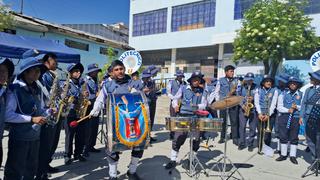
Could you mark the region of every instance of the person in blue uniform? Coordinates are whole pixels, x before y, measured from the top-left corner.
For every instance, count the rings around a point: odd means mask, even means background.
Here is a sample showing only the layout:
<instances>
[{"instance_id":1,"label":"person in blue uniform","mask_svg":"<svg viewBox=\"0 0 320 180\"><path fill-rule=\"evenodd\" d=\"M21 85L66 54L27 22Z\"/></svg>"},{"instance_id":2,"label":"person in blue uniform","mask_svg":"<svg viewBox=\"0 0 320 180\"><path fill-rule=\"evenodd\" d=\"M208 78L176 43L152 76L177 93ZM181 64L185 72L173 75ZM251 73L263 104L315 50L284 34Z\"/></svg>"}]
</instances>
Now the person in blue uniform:
<instances>
[{"instance_id":1,"label":"person in blue uniform","mask_svg":"<svg viewBox=\"0 0 320 180\"><path fill-rule=\"evenodd\" d=\"M14 72L14 65L11 60L7 59L0 59L0 139L1 137L0 146L0 166L2 166L3 158L3 152L2 141L4 129L5 111L6 107L7 95L8 88L8 84L10 84L10 79Z\"/></svg>"},{"instance_id":2,"label":"person in blue uniform","mask_svg":"<svg viewBox=\"0 0 320 180\"><path fill-rule=\"evenodd\" d=\"M95 64L89 64L87 68L87 75L85 79L85 80L87 84L88 100L89 99L91 104L89 105L87 110L87 114L89 114L92 109L98 93L99 89L98 73L102 71L101 70L98 66L98 65L94 63ZM93 117L89 120L91 121L87 121L81 122L85 124L85 139L86 139L84 151L84 156L89 156L89 152L97 153L101 151L100 150L95 148L98 131L99 125L99 117Z\"/></svg>"},{"instance_id":3,"label":"person in blue uniform","mask_svg":"<svg viewBox=\"0 0 320 180\"><path fill-rule=\"evenodd\" d=\"M175 74L176 78L174 80L170 80L168 83L167 88L167 94L170 99L170 105L169 110L171 118L172 117L176 116L176 114L175 110L172 106L172 102L175 98L176 100L176 95L179 89L186 85L186 82L182 79L185 77L183 71L181 70L177 70L177 72Z\"/></svg>"},{"instance_id":4,"label":"person in blue uniform","mask_svg":"<svg viewBox=\"0 0 320 180\"><path fill-rule=\"evenodd\" d=\"M143 88L142 90L145 94L147 98L149 107L150 114L151 128L151 132L154 124L156 109L157 94L156 93L156 86L155 81L154 81L151 79L152 75L151 71L153 71L149 68L148 68L144 70L141 77L142 79L143 84ZM152 137L150 137L150 141L153 142L157 141L156 140L156 138Z\"/></svg>"},{"instance_id":5,"label":"person in blue uniform","mask_svg":"<svg viewBox=\"0 0 320 180\"><path fill-rule=\"evenodd\" d=\"M249 122L249 130L248 147L248 151L252 153L254 146L254 139L256 135L256 130L258 122L255 108L253 107L249 112L249 116L245 116L245 111L247 107L247 103L255 104L254 103L253 98L256 87L256 85L254 82L254 74L250 72L245 75L244 80L244 84L240 88L238 91L238 95L244 97L244 99L240 104L241 110L240 108L239 115L239 137L240 135L238 149L241 150L245 148L246 142L246 127L248 120Z\"/></svg>"},{"instance_id":6,"label":"person in blue uniform","mask_svg":"<svg viewBox=\"0 0 320 180\"><path fill-rule=\"evenodd\" d=\"M176 95L177 98L173 100L172 104L175 109L176 113L179 113L179 116L187 117L191 117L196 116L195 111L199 110L205 110L207 106L207 99L206 97L207 93L205 90L203 82L204 82L203 75L200 71L195 71L188 80L190 84L179 89ZM188 134L187 132L174 132L174 138L172 142L172 146L171 155L169 163L164 167L167 169L171 169L176 166L176 162L180 148L184 143L187 138ZM198 133L193 143L193 151L197 152L199 148L200 140L200 133ZM181 107L178 106L179 99L181 99Z\"/></svg>"},{"instance_id":7,"label":"person in blue uniform","mask_svg":"<svg viewBox=\"0 0 320 180\"><path fill-rule=\"evenodd\" d=\"M218 117L217 112L217 111L210 108L208 107L215 102L217 101L215 100L216 96L215 91L218 80L215 78L213 76L209 83L206 84L206 90L208 93L207 97L208 105L207 109L210 113L212 117Z\"/></svg>"},{"instance_id":8,"label":"person in blue uniform","mask_svg":"<svg viewBox=\"0 0 320 180\"><path fill-rule=\"evenodd\" d=\"M288 142L290 142L290 161L294 164L298 164L298 161L296 159L297 145L299 140L298 136L300 124L299 119L299 112L301 108L302 94L299 90L302 85L302 81L292 75L288 80L288 90L281 93L278 98L278 103L277 108L280 115L278 119L279 129L279 134L281 146L281 152L280 157L277 158L276 161L281 161L286 160L287 156L288 148Z\"/></svg>"},{"instance_id":9,"label":"person in blue uniform","mask_svg":"<svg viewBox=\"0 0 320 180\"><path fill-rule=\"evenodd\" d=\"M320 99L320 70L308 74L310 77L310 82L312 85L311 87L307 88L304 94L303 99L301 104L300 117L300 122L304 123L306 127L306 136L307 144L311 153L314 159L316 156L316 135L319 130L318 125L316 122L319 122L318 119L320 115L319 105Z\"/></svg>"},{"instance_id":10,"label":"person in blue uniform","mask_svg":"<svg viewBox=\"0 0 320 180\"><path fill-rule=\"evenodd\" d=\"M143 88L143 82L140 78L139 76L139 72L137 71L131 74L130 87L135 89L138 90L142 90Z\"/></svg>"},{"instance_id":11,"label":"person in blue uniform","mask_svg":"<svg viewBox=\"0 0 320 180\"><path fill-rule=\"evenodd\" d=\"M52 160L52 151L54 143L59 143L55 142L56 134L59 129L59 136L62 122L61 121L54 126L50 125L46 125L41 127L40 143L39 154L39 165L36 179L48 179L47 173L51 173L58 172L58 169L50 166L49 164ZM41 85L41 89L44 95L45 103L47 105L50 98L50 94L54 79L56 78L56 71L58 63L57 62L57 56L51 52L47 54L41 54L35 57L46 66L46 71L40 79ZM49 117L52 118L54 117Z\"/></svg>"},{"instance_id":12,"label":"person in blue uniform","mask_svg":"<svg viewBox=\"0 0 320 180\"><path fill-rule=\"evenodd\" d=\"M231 96L236 95L236 91L239 83L237 78L234 78L234 73L235 67L231 65L227 65L224 69L225 73L225 77L220 78L217 83L215 91L216 98L215 99L216 101L223 100L223 99ZM234 106L236 107L229 108L229 114L231 126L231 137L233 141L233 144L238 145L239 131L238 133L239 125L238 106ZM223 118L222 132L221 133L220 139L218 143L224 143L225 141L225 137L227 118L226 110L220 110L220 118Z\"/></svg>"},{"instance_id":13,"label":"person in blue uniform","mask_svg":"<svg viewBox=\"0 0 320 180\"><path fill-rule=\"evenodd\" d=\"M106 102L104 101L107 99L108 93L115 93L113 94L122 93L130 93L131 88L129 83L131 77L125 74L125 68L123 63L118 60L114 60L110 66L111 72L113 79L110 81L105 82L96 100L93 108L89 114L94 117L98 116L101 110L104 106ZM137 166L140 158L142 157L144 150L133 149L131 153L131 161L129 165L129 170L127 171L127 175L130 180L139 180L140 178L136 172ZM117 179L117 168L119 160L119 156L120 152L113 152L107 149L107 158L109 169L109 175L110 179Z\"/></svg>"},{"instance_id":14,"label":"person in blue uniform","mask_svg":"<svg viewBox=\"0 0 320 180\"><path fill-rule=\"evenodd\" d=\"M288 89L287 86L288 80L290 76L291 75L289 75L285 73L278 74L275 78L277 86L276 86L278 90L279 94L280 94ZM274 126L276 140L277 144L277 147L275 153L279 153L280 155L280 147L279 130L278 129L279 125L278 126L279 119L278 121L280 114L276 109L275 111L276 115L275 128Z\"/></svg>"},{"instance_id":15,"label":"person in blue uniform","mask_svg":"<svg viewBox=\"0 0 320 180\"><path fill-rule=\"evenodd\" d=\"M262 80L260 84L260 88L257 88L254 95L254 105L256 109L258 116L258 153L262 155L262 151L263 143L270 147L271 141L271 133L274 126L276 116L274 112L276 107L278 95L278 90L274 86L274 79L269 76L265 76ZM262 141L263 133L264 135L264 142ZM266 128L269 131L265 131Z\"/></svg>"},{"instance_id":16,"label":"person in blue uniform","mask_svg":"<svg viewBox=\"0 0 320 180\"><path fill-rule=\"evenodd\" d=\"M78 100L80 96L80 93L82 93L81 87L82 83L80 78L84 70L84 66L80 63L76 63L78 64L73 63L68 66L67 69L71 76L70 80L70 84L68 93L68 97L72 96L75 98L74 99L73 103L68 105L69 111L66 121L64 121L64 126L66 135L65 138L65 164L68 165L72 163L71 157L73 153L74 159L72 160L86 161L86 157L83 157L84 143L84 133L85 135L84 123L78 123L80 124L76 127L72 127L70 126L70 122L75 121L73 120L79 119L79 115L76 111L76 107L82 102L79 102ZM74 154L73 152L73 139L75 139L75 145Z\"/></svg>"},{"instance_id":17,"label":"person in blue uniform","mask_svg":"<svg viewBox=\"0 0 320 180\"><path fill-rule=\"evenodd\" d=\"M45 124L47 122L46 118L50 116L50 110L44 108L43 94L36 82L44 72L45 68L43 64L39 62L35 57L31 57L22 60L20 66L20 70L17 76L17 79L10 89L7 98L8 100L6 106L5 122L9 123L10 129L9 133L8 152L4 175L4 179L25 179L32 180L36 174L38 166L38 160L41 130L40 126Z\"/></svg>"}]
</instances>

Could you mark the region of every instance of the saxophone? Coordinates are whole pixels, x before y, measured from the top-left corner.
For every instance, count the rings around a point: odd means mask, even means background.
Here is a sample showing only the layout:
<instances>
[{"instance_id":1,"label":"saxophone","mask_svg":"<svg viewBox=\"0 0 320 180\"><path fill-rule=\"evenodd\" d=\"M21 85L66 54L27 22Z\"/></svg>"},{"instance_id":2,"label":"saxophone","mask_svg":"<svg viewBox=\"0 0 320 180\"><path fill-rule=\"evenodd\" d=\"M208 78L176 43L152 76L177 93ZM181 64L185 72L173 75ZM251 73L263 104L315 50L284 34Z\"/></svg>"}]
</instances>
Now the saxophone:
<instances>
[{"instance_id":1,"label":"saxophone","mask_svg":"<svg viewBox=\"0 0 320 180\"><path fill-rule=\"evenodd\" d=\"M70 81L71 75L72 74L68 73L67 78L63 87L62 90L61 98L59 102L59 107L56 119L56 123L58 123L60 119L61 115L62 117L63 111L66 109L64 109L68 104L73 102L74 98L73 96L67 97L70 85Z\"/></svg>"},{"instance_id":2,"label":"saxophone","mask_svg":"<svg viewBox=\"0 0 320 180\"><path fill-rule=\"evenodd\" d=\"M251 85L249 85L248 88L246 95L247 98L246 103L244 107L244 115L245 117L249 117L250 115L251 109L255 107L254 106L250 99L248 97L252 96L251 95Z\"/></svg>"},{"instance_id":3,"label":"saxophone","mask_svg":"<svg viewBox=\"0 0 320 180\"><path fill-rule=\"evenodd\" d=\"M56 108L56 102L59 91L59 85L58 87L59 83L58 85L59 79L57 73L53 72L55 71L50 71L54 76L53 84L52 85L50 91L50 95L49 100L46 104L46 106L50 108L51 109ZM57 121L53 120L56 118L52 116L50 117L52 118L47 118L51 120L48 120L48 122L49 125L55 125Z\"/></svg>"},{"instance_id":4,"label":"saxophone","mask_svg":"<svg viewBox=\"0 0 320 180\"><path fill-rule=\"evenodd\" d=\"M76 112L79 116L81 118L85 117L88 109L89 105L91 105L91 103L86 94L87 90L87 81L84 81L83 85L82 83L81 91L78 102L75 107Z\"/></svg>"}]
</instances>

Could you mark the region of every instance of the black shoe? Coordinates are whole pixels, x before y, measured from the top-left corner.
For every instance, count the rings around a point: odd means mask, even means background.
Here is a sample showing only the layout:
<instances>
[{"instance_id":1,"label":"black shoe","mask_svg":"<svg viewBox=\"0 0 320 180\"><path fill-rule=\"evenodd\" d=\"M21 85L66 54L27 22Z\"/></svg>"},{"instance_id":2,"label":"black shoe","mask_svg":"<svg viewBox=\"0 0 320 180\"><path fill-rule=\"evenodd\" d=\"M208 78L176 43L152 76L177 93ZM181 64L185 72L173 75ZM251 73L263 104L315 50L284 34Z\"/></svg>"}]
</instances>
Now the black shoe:
<instances>
[{"instance_id":1,"label":"black shoe","mask_svg":"<svg viewBox=\"0 0 320 180\"><path fill-rule=\"evenodd\" d=\"M225 139L221 139L217 142L220 144L225 143Z\"/></svg>"},{"instance_id":2,"label":"black shoe","mask_svg":"<svg viewBox=\"0 0 320 180\"><path fill-rule=\"evenodd\" d=\"M109 180L117 180L119 178L115 177L110 177Z\"/></svg>"},{"instance_id":3,"label":"black shoe","mask_svg":"<svg viewBox=\"0 0 320 180\"><path fill-rule=\"evenodd\" d=\"M92 148L90 148L89 152L98 153L102 151L98 149L95 149L93 146Z\"/></svg>"},{"instance_id":4,"label":"black shoe","mask_svg":"<svg viewBox=\"0 0 320 180\"><path fill-rule=\"evenodd\" d=\"M150 137L150 142L156 142L158 140L156 138Z\"/></svg>"},{"instance_id":5,"label":"black shoe","mask_svg":"<svg viewBox=\"0 0 320 180\"><path fill-rule=\"evenodd\" d=\"M82 162L86 161L86 157L85 159L82 155L76 155L74 158L74 160L80 160L78 161Z\"/></svg>"},{"instance_id":6,"label":"black shoe","mask_svg":"<svg viewBox=\"0 0 320 180\"><path fill-rule=\"evenodd\" d=\"M245 145L241 144L238 146L238 150L242 150L245 149Z\"/></svg>"},{"instance_id":7,"label":"black shoe","mask_svg":"<svg viewBox=\"0 0 320 180\"><path fill-rule=\"evenodd\" d=\"M167 165L166 163L165 169L171 169L176 167L176 161L170 161Z\"/></svg>"},{"instance_id":8,"label":"black shoe","mask_svg":"<svg viewBox=\"0 0 320 180\"><path fill-rule=\"evenodd\" d=\"M65 157L64 160L64 164L66 165L70 165L72 163L72 159L69 157Z\"/></svg>"},{"instance_id":9,"label":"black shoe","mask_svg":"<svg viewBox=\"0 0 320 180\"><path fill-rule=\"evenodd\" d=\"M297 162L296 157L290 157L290 161L294 164L298 164L298 160Z\"/></svg>"},{"instance_id":10,"label":"black shoe","mask_svg":"<svg viewBox=\"0 0 320 180\"><path fill-rule=\"evenodd\" d=\"M48 172L51 173L58 173L59 171L59 169L51 166L49 164L48 168Z\"/></svg>"},{"instance_id":11,"label":"black shoe","mask_svg":"<svg viewBox=\"0 0 320 180\"><path fill-rule=\"evenodd\" d=\"M306 153L310 152L310 148L308 146L305 150L305 152L308 152Z\"/></svg>"},{"instance_id":12,"label":"black shoe","mask_svg":"<svg viewBox=\"0 0 320 180\"><path fill-rule=\"evenodd\" d=\"M253 148L254 150L253 146L248 146L248 150L249 152L253 152Z\"/></svg>"},{"instance_id":13,"label":"black shoe","mask_svg":"<svg viewBox=\"0 0 320 180\"><path fill-rule=\"evenodd\" d=\"M140 180L141 179L137 174L137 173L132 174L128 171L127 170L127 175L129 180Z\"/></svg>"},{"instance_id":14,"label":"black shoe","mask_svg":"<svg viewBox=\"0 0 320 180\"><path fill-rule=\"evenodd\" d=\"M283 161L287 159L287 156L285 156L279 155L281 156L277 158L276 161Z\"/></svg>"},{"instance_id":15,"label":"black shoe","mask_svg":"<svg viewBox=\"0 0 320 180\"><path fill-rule=\"evenodd\" d=\"M280 150L276 150L275 149L274 154L281 154L281 151Z\"/></svg>"},{"instance_id":16,"label":"black shoe","mask_svg":"<svg viewBox=\"0 0 320 180\"><path fill-rule=\"evenodd\" d=\"M84 153L83 151L83 156L85 157L89 157L90 156L89 152L85 151Z\"/></svg>"}]
</instances>

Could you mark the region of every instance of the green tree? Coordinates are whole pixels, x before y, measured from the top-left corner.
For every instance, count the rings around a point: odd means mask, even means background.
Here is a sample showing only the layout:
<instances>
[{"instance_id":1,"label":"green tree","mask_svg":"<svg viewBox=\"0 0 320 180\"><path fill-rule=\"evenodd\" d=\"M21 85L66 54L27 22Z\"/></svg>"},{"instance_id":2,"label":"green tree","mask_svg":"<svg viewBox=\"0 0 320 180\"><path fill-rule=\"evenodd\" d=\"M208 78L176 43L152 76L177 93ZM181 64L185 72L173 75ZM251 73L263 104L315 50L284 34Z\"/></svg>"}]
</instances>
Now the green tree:
<instances>
[{"instance_id":1,"label":"green tree","mask_svg":"<svg viewBox=\"0 0 320 180\"><path fill-rule=\"evenodd\" d=\"M279 64L282 62L283 58L299 58L308 57L320 47L320 38L316 37L314 28L310 24L312 19L304 14L302 10L302 5L301 0L290 0L285 3L278 0L258 0L250 9L245 12L242 22L242 28L237 32L237 36L234 42L234 54L233 59L235 63L239 63L240 60L249 62L255 64L259 62L263 62L265 70L265 74L268 74L274 77L277 71Z\"/></svg>"},{"instance_id":2,"label":"green tree","mask_svg":"<svg viewBox=\"0 0 320 180\"><path fill-rule=\"evenodd\" d=\"M7 28L11 27L13 23L13 18L11 14L9 13L9 9L5 6L0 4L0 31L2 31Z\"/></svg>"},{"instance_id":3,"label":"green tree","mask_svg":"<svg viewBox=\"0 0 320 180\"><path fill-rule=\"evenodd\" d=\"M106 74L108 68L113 60L115 60L116 56L116 55L113 48L112 47L108 47L106 51L107 58L107 62L102 68L101 67L102 71L103 72L99 73L99 79L102 80L104 75Z\"/></svg>"}]
</instances>

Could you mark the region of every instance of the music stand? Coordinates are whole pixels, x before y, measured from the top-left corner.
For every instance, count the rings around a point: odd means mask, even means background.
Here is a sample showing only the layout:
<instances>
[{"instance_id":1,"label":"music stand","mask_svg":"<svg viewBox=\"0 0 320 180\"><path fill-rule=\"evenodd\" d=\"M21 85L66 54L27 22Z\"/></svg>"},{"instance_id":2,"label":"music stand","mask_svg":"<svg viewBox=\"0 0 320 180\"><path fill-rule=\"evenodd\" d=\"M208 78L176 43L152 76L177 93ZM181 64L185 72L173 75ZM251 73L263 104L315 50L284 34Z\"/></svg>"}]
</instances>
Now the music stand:
<instances>
[{"instance_id":1,"label":"music stand","mask_svg":"<svg viewBox=\"0 0 320 180\"><path fill-rule=\"evenodd\" d=\"M205 175L208 176L210 176L209 175L200 161L193 150L193 141L195 137L195 133L197 132L195 126L196 128L196 119L198 118L194 117L196 118L192 118L192 121L189 134L190 134L190 138L189 140L190 146L189 144L190 151L181 159L186 159L184 158L189 157L189 170L188 174L190 177L194 177L197 173L196 170L197 166L200 166L201 170L200 169L200 173L202 169L203 170ZM196 177L195 177L196 179L198 178Z\"/></svg>"},{"instance_id":2,"label":"music stand","mask_svg":"<svg viewBox=\"0 0 320 180\"><path fill-rule=\"evenodd\" d=\"M106 109L105 107L101 110L100 114L101 124L101 128L98 132L97 137L98 135L98 139L102 145L104 141L103 141L105 138L105 129L104 131L105 125L105 115L104 117L105 113L107 117L108 115L106 113ZM100 120L99 123L100 125ZM100 139L99 137L100 134Z\"/></svg>"},{"instance_id":3,"label":"music stand","mask_svg":"<svg viewBox=\"0 0 320 180\"><path fill-rule=\"evenodd\" d=\"M239 104L240 102L237 104L231 104L228 102L228 98L227 98L223 100L225 104L225 107L223 107L216 110L226 110L226 122L224 123L225 133L224 152L222 157L212 166L210 170L213 171L216 166L219 171L220 175L219 176L223 179L228 179L230 175L231 177L236 171L243 180L244 178L241 174L238 169L227 155L227 143L228 139L227 134L227 124L229 120L230 122L229 109L229 108L233 107ZM230 172L232 173L226 173L226 169L227 161L232 165L232 169L236 169L233 171ZM222 171L219 166L218 166L220 162L222 162L223 160L223 164ZM220 112L219 113L220 115Z\"/></svg>"},{"instance_id":4,"label":"music stand","mask_svg":"<svg viewBox=\"0 0 320 180\"><path fill-rule=\"evenodd\" d=\"M316 174L317 177L319 173L320 168L319 170L320 162L320 132L318 132L316 136L315 151L315 160L307 169L303 174L301 177L303 178L306 177L310 170L314 170L316 171L311 174ZM311 175L310 173L309 175Z\"/></svg>"}]
</instances>

